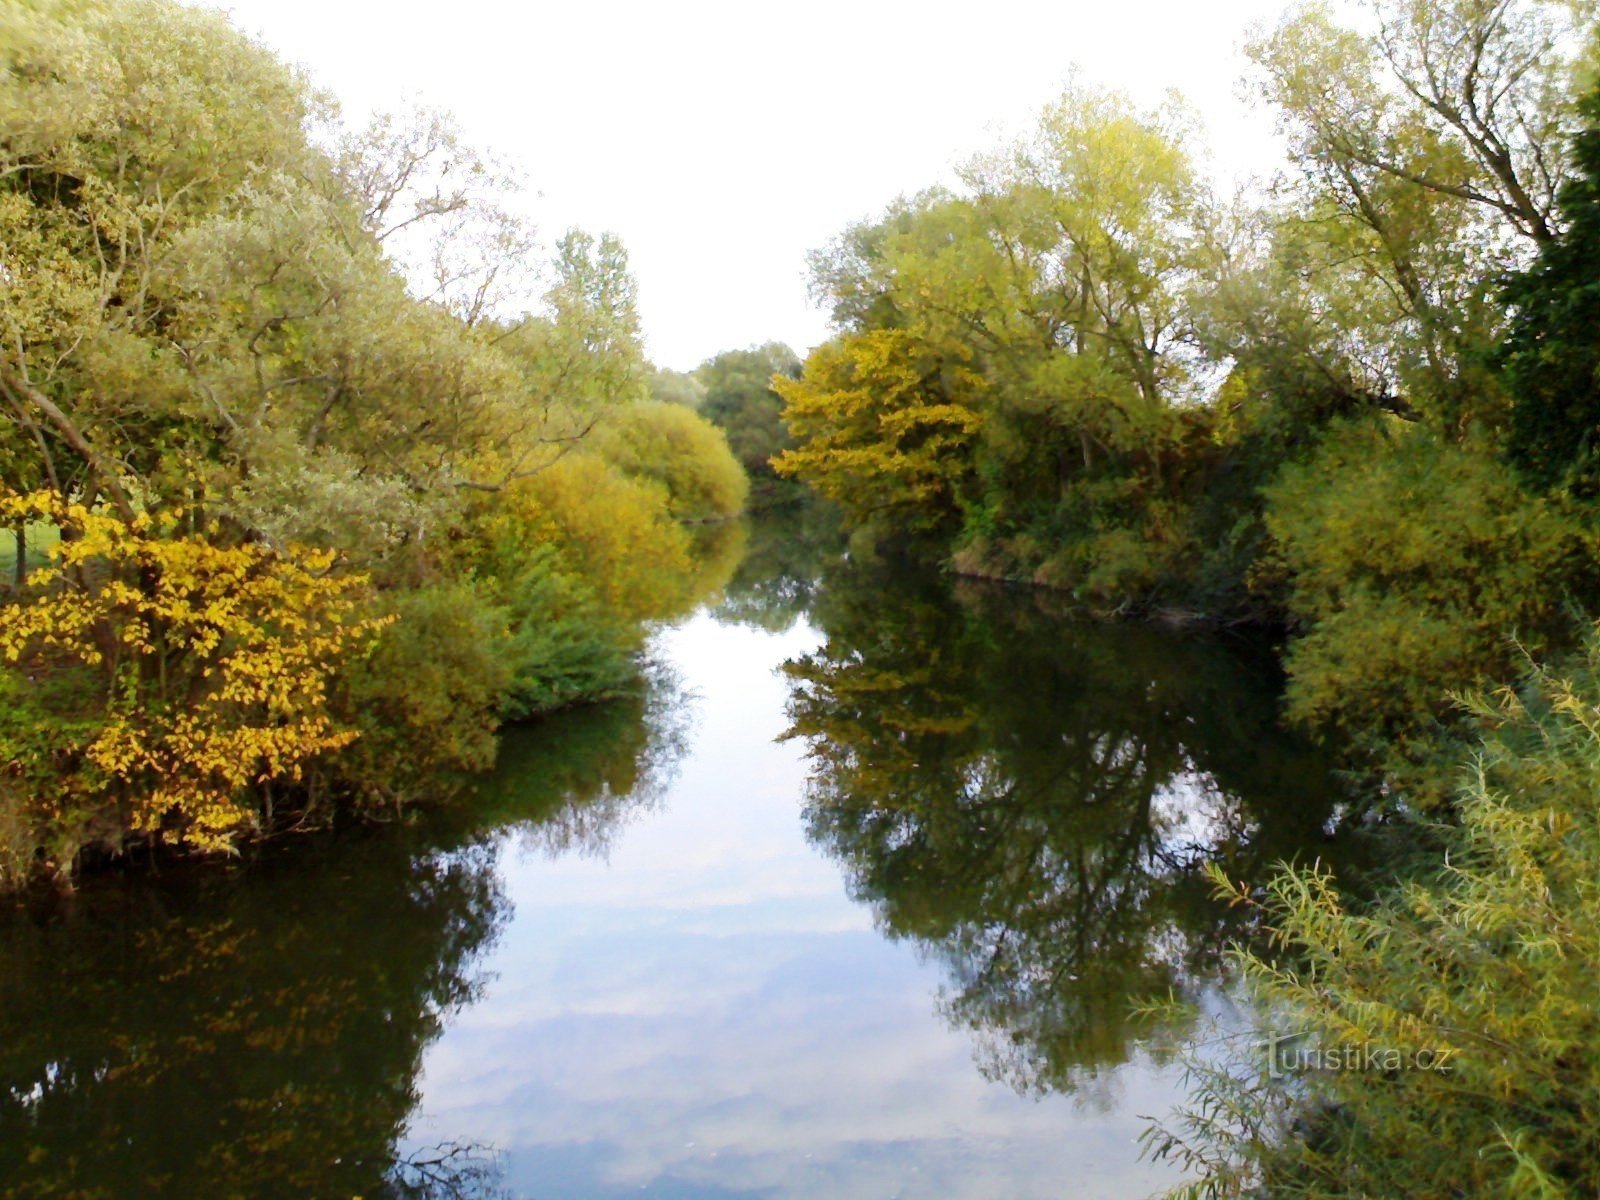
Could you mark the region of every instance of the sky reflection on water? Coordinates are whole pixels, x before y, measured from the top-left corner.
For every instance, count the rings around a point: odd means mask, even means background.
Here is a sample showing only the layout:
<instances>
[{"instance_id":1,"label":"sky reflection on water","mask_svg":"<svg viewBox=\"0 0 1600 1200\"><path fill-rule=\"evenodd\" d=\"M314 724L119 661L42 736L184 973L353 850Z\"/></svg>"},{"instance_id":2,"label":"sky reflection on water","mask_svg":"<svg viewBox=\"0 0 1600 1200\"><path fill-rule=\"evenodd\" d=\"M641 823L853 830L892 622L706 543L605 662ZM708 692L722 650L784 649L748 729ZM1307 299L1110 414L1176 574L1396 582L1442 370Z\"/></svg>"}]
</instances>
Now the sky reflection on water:
<instances>
[{"instance_id":1,"label":"sky reflection on water","mask_svg":"<svg viewBox=\"0 0 1600 1200\"><path fill-rule=\"evenodd\" d=\"M0 914L0 1197L357 1196L370 1200L605 1200L612 1197L1132 1198L1172 1181L1166 1167L1139 1160L1137 1135L1183 1095L1170 1047L1191 1028L1158 1028L1143 1009L1172 992L1226 1017L1221 960L1236 918L1213 901L1201 867L1216 858L1237 878L1260 878L1280 858L1335 850L1323 830L1337 803L1323 759L1278 728L1273 660L1251 645L1070 620L1049 594L983 588L818 553L806 512L752 530L748 553L720 603L663 632L642 694L507 731L498 771L469 803L438 807L405 822L253 847L240 863L177 863L92 877L75 898ZM440 1143L472 1152L430 1168Z\"/></svg>"},{"instance_id":2,"label":"sky reflection on water","mask_svg":"<svg viewBox=\"0 0 1600 1200\"><path fill-rule=\"evenodd\" d=\"M1138 1114L1165 1110L1175 1097L1176 1073L1138 1052L1084 1097L1026 1098L975 1070L971 1037L938 1015L943 972L907 944L875 934L870 910L847 896L838 865L806 840L800 804L808 771L802 743L777 741L788 725L783 661L818 648L821 636L803 621L780 635L722 623L704 613L662 636L659 651L681 671L694 713L690 744L665 799L598 853L549 857L509 833L501 870L516 915L483 965L490 978L483 999L460 1015L424 1057L422 1108L411 1128L419 1144L456 1137L492 1143L505 1152L506 1186L539 1197L680 1196L1141 1196L1171 1174L1137 1158Z\"/></svg>"}]
</instances>

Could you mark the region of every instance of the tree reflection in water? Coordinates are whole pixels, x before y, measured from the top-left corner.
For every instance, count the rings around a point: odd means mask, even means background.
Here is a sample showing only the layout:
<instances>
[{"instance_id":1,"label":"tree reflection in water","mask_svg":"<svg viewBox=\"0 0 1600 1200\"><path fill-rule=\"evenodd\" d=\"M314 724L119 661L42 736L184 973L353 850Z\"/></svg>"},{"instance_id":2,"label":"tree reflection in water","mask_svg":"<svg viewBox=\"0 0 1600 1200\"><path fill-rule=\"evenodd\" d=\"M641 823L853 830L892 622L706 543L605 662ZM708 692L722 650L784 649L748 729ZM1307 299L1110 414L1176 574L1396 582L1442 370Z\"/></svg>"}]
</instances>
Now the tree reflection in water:
<instances>
[{"instance_id":1,"label":"tree reflection in water","mask_svg":"<svg viewBox=\"0 0 1600 1200\"><path fill-rule=\"evenodd\" d=\"M660 807L687 747L691 712L678 674L669 663L647 662L638 693L624 700L561 714L561 718L503 731L496 771L480 788L473 815L487 828L515 830L520 845L552 857L575 853L604 859L621 833L636 820Z\"/></svg>"},{"instance_id":2,"label":"tree reflection in water","mask_svg":"<svg viewBox=\"0 0 1600 1200\"><path fill-rule=\"evenodd\" d=\"M510 917L496 865L508 824L549 848L600 851L635 803L652 803L681 748L682 730L664 717L683 708L669 678L660 674L640 697L509 732L504 762L474 803L441 810L414 824L308 839L259 851L247 866L178 865L91 880L78 896L0 918L0 1194L7 1197L294 1196L429 1198L498 1196L501 1165L490 1147L455 1145L402 1152L423 1053L455 1011L477 999L485 982L476 964Z\"/></svg>"},{"instance_id":3,"label":"tree reflection in water","mask_svg":"<svg viewBox=\"0 0 1600 1200\"><path fill-rule=\"evenodd\" d=\"M1209 637L1179 637L1144 628L1074 623L1048 611L1051 597L980 585L893 582L870 566L841 564L830 571L809 613L827 639L820 650L785 667L792 680L790 737L805 739L810 763L806 816L810 836L841 862L854 895L871 905L888 936L911 939L947 967L946 1014L976 1032L984 1071L1026 1092L1071 1090L1090 1095L1152 1032L1140 1011L1171 993L1197 1000L1216 983L1232 923L1212 898L1201 867L1213 858L1245 878L1321 843L1338 799L1327 761L1278 729L1278 679L1269 654Z\"/></svg>"},{"instance_id":4,"label":"tree reflection in water","mask_svg":"<svg viewBox=\"0 0 1600 1200\"><path fill-rule=\"evenodd\" d=\"M911 940L945 965L947 1016L977 1033L984 1069L1024 1091L1094 1092L1147 1038L1137 1008L1170 990L1195 997L1210 985L1232 926L1211 902L1200 865L1221 857L1235 876L1263 872L1273 859L1329 849L1321 833L1337 800L1324 763L1275 728L1276 680L1270 657L1205 639L1070 622L1045 610L1047 596L941 584L841 561L802 510L751 528L750 564L728 582L718 618L782 631L806 619L826 636L820 651L791 665L790 722L811 753L806 812L809 836L842 862L854 895L873 906L888 935ZM501 1162L490 1147L415 1147L408 1139L425 1049L484 986L481 961L509 918L497 857L507 849L605 855L626 822L658 803L684 749L688 707L673 677L660 671L636 698L507 731L500 768L469 803L406 824L261 849L247 868L173 867L94 880L76 899L0 921L0 1195L19 1197L237 1196L490 1197L502 1186Z\"/></svg>"},{"instance_id":5,"label":"tree reflection in water","mask_svg":"<svg viewBox=\"0 0 1600 1200\"><path fill-rule=\"evenodd\" d=\"M792 501L764 513L750 523L745 555L723 589L722 601L712 611L720 622L762 629L774 633L785 633L809 612L821 582L820 565L835 554L844 541L838 517L833 507L815 499L806 501Z\"/></svg>"}]
</instances>

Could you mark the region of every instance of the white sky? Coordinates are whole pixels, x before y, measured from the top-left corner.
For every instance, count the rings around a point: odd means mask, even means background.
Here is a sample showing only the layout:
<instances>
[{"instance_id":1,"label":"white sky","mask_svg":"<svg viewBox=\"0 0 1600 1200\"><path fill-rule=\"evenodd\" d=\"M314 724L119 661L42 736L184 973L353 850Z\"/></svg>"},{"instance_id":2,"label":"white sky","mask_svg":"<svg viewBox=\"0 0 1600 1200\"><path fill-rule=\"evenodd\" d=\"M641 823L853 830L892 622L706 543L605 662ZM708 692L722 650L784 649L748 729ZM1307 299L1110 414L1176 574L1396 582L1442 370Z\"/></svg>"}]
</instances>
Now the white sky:
<instances>
[{"instance_id":1,"label":"white sky","mask_svg":"<svg viewBox=\"0 0 1600 1200\"><path fill-rule=\"evenodd\" d=\"M894 196L946 180L951 167L1017 129L1056 94L1075 65L1087 80L1119 87L1150 104L1174 87L1202 114L1221 171L1269 170L1278 160L1269 117L1240 98L1241 44L1251 23L1276 17L1286 0L1156 0L954 3L943 0L813 0L805 4L609 1L516 4L488 0L223 0L237 23L309 71L342 99L351 117L416 100L454 112L470 141L518 167L538 196L531 207L549 241L569 224L618 233L630 251L650 354L659 364L685 370L719 351L777 339L803 352L827 335L825 318L806 300L804 256L853 220L876 213Z\"/></svg>"}]
</instances>

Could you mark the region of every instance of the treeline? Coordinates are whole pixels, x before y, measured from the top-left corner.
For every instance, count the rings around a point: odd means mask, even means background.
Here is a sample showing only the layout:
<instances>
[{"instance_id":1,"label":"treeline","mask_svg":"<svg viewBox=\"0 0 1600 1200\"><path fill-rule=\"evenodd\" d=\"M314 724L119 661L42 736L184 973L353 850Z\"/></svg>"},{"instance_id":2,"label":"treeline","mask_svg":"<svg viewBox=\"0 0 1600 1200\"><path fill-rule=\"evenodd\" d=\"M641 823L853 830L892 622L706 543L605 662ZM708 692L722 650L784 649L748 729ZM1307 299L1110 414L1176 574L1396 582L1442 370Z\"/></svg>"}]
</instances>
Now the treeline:
<instances>
[{"instance_id":1,"label":"treeline","mask_svg":"<svg viewBox=\"0 0 1600 1200\"><path fill-rule=\"evenodd\" d=\"M903 198L814 256L813 279L840 332L811 355L799 380L775 379L796 444L776 464L840 503L863 544L893 543L965 571L1058 587L1094 611L1275 624L1287 633L1288 717L1331 738L1371 771L1362 796L1446 853L1371 902L1354 902L1320 866L1216 883L1255 923L1236 958L1258 1001L1248 1048L1195 1052L1193 1103L1150 1135L1148 1148L1185 1166L1193 1197L1592 1197L1600 1188L1599 890L1600 646L1586 629L1600 595L1600 51L1592 6L1527 0L1366 0L1341 20L1328 5L1300 6L1249 43L1253 86L1275 112L1293 162L1262 196L1219 194L1197 161L1194 119L1176 105L1147 112L1120 95L1075 83L1026 138L970 162L954 185ZM1367 1069L1279 1072L1260 1046L1284 1043Z\"/></svg>"},{"instance_id":2,"label":"treeline","mask_svg":"<svg viewBox=\"0 0 1600 1200\"><path fill-rule=\"evenodd\" d=\"M650 381L651 395L662 402L683 404L693 408L726 434L730 447L751 479L767 489L776 476L772 461L795 445L782 418L782 399L772 385L775 378L792 379L800 376L803 363L789 346L776 342L715 355L690 372L656 370Z\"/></svg>"},{"instance_id":3,"label":"treeline","mask_svg":"<svg viewBox=\"0 0 1600 1200\"><path fill-rule=\"evenodd\" d=\"M15 549L0 619L0 883L43 869L65 876L86 849L166 842L227 849L246 835L325 821L334 811L388 812L490 762L497 724L627 687L647 620L675 612L730 564L727 534L693 535L685 523L739 512L748 484L723 435L689 409L652 400L626 255L615 238L572 231L547 250L509 207L514 181L463 143L447 119L422 112L346 129L329 97L218 16L164 0L33 0L5 7L0 46L0 503Z\"/></svg>"},{"instance_id":4,"label":"treeline","mask_svg":"<svg viewBox=\"0 0 1600 1200\"><path fill-rule=\"evenodd\" d=\"M845 506L861 539L898 541L966 572L1061 587L1092 611L1276 624L1289 630L1290 716L1382 756L1392 773L1430 755L1450 691L1515 673L1518 656L1571 642L1570 606L1596 597L1596 487L1595 164L1574 155L1575 135L1600 116L1589 87L1595 40L1583 14L1561 3L1380 0L1357 30L1312 4L1251 40L1252 84L1276 113L1293 161L1270 187L1230 196L1206 177L1194 118L1176 103L1149 111L1118 94L1075 82L1027 136L968 162L956 183L899 200L813 256L813 284L840 332L809 357L801 380L776 380L796 444L776 464ZM1436 790L1427 770L1408 776L1418 794Z\"/></svg>"}]
</instances>

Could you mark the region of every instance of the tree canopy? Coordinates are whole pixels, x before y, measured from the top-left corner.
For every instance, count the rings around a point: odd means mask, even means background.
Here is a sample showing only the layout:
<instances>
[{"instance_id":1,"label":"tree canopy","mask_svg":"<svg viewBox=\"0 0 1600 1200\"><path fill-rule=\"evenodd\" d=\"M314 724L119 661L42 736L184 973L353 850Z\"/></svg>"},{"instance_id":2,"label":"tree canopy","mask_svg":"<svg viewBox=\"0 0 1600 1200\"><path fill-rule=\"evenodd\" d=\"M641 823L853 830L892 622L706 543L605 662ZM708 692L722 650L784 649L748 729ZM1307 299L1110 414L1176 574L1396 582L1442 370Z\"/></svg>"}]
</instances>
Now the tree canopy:
<instances>
[{"instance_id":1,"label":"tree canopy","mask_svg":"<svg viewBox=\"0 0 1600 1200\"><path fill-rule=\"evenodd\" d=\"M0 62L0 456L17 583L0 610L0 637L12 668L0 707L0 760L26 765L0 785L8 841L0 863L25 863L37 847L65 874L84 845L120 846L129 837L219 848L292 812L304 823L342 802L365 808L442 790L448 772L485 765L498 721L624 688L648 619L676 609L702 580L683 520L730 516L743 506L746 481L722 434L691 410L653 405L628 255L617 237L571 229L547 245L517 212L517 180L467 144L447 115L411 110L347 128L330 98L219 15L166 0L46 0L6 7ZM55 562L29 575L28 528Z\"/></svg>"}]
</instances>

